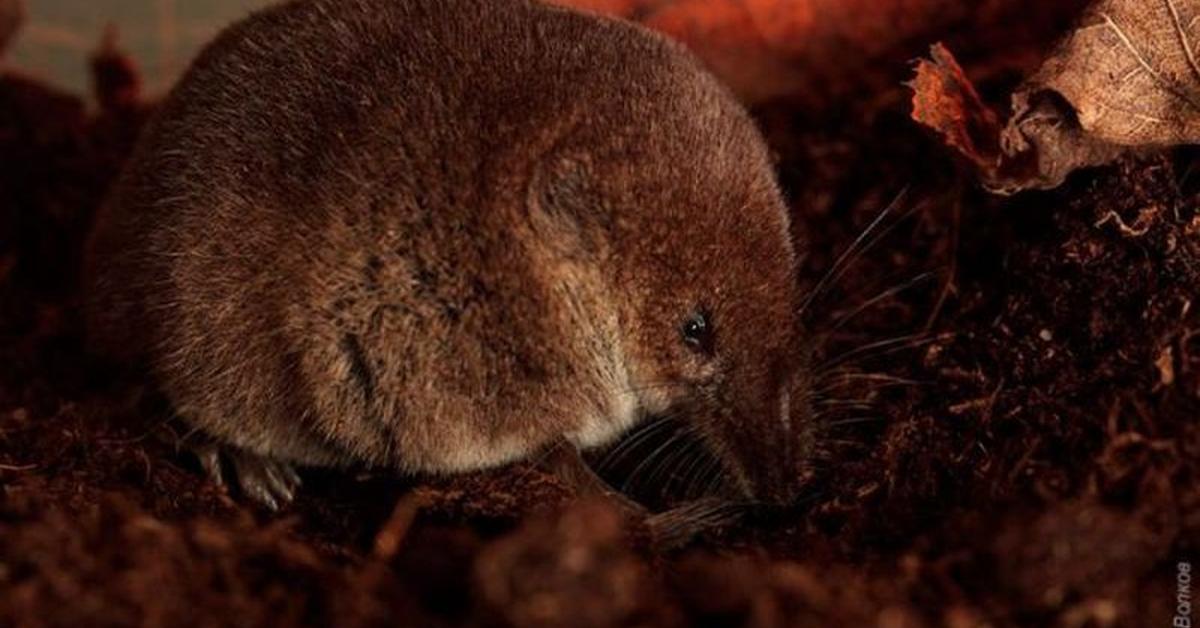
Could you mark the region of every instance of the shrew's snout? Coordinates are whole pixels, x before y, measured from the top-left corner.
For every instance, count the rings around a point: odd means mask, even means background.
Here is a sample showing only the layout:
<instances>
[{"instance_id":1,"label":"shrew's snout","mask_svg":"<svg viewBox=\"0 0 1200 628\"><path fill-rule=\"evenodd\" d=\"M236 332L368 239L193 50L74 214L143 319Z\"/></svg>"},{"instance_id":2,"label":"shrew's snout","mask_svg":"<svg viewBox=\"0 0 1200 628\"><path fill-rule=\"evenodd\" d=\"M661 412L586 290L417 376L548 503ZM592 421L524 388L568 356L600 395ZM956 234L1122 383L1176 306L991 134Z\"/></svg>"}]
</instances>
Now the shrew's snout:
<instances>
[{"instance_id":1,"label":"shrew's snout","mask_svg":"<svg viewBox=\"0 0 1200 628\"><path fill-rule=\"evenodd\" d=\"M811 417L805 384L798 374L777 378L762 396L756 411L748 414L731 426L730 438L732 463L739 486L756 502L785 506L795 503L804 488L807 476L806 470L812 440Z\"/></svg>"}]
</instances>

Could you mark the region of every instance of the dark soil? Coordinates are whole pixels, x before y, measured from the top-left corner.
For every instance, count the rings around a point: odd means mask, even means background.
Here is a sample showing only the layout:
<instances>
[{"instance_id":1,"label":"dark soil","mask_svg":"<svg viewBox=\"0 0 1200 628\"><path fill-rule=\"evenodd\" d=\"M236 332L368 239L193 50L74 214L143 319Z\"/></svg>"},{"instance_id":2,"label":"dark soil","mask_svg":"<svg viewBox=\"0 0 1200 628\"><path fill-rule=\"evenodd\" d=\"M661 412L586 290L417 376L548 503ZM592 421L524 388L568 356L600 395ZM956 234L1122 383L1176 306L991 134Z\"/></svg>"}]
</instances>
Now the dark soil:
<instances>
[{"instance_id":1,"label":"dark soil","mask_svg":"<svg viewBox=\"0 0 1200 628\"><path fill-rule=\"evenodd\" d=\"M327 625L712 626L1167 626L1174 611L1176 562L1200 557L1200 306L1192 302L1200 284L1200 197L1194 151L1180 150L1078 174L1059 190L1004 199L988 196L935 138L910 121L901 87L864 88L829 110L775 103L756 112L778 153L782 182L794 201L796 230L809 252L801 281L815 286L834 261L904 188L878 239L816 303L813 333L822 335L823 377L842 398L847 423L828 431L828 458L799 511L734 526L670 556L648 550L636 522L626 523L604 502L577 502L553 478L527 466L438 482L311 472L299 502L278 517L245 506L205 480L178 442L168 409L140 379L95 366L82 351L76 271L83 234L147 113L128 64L110 52L97 63L100 109L90 112L80 99L13 75L0 80L0 553L0 625L39 626ZM963 58L987 96L1001 103L1031 53L1026 48Z\"/></svg>"}]
</instances>

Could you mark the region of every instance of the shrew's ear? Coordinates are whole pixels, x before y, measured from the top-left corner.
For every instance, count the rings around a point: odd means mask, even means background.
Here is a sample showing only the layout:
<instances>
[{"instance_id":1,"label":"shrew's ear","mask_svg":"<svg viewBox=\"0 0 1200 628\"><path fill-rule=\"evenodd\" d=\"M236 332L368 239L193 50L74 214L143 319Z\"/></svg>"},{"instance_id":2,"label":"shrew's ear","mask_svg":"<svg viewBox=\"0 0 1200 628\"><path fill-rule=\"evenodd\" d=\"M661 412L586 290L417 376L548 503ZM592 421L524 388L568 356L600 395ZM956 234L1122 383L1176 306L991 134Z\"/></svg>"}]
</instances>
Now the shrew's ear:
<instances>
[{"instance_id":1,"label":"shrew's ear","mask_svg":"<svg viewBox=\"0 0 1200 628\"><path fill-rule=\"evenodd\" d=\"M596 256L603 252L607 239L605 226L603 201L592 182L592 169L586 157L558 156L550 155L538 163L530 180L527 196L528 214L534 231L551 249L571 258Z\"/></svg>"}]
</instances>

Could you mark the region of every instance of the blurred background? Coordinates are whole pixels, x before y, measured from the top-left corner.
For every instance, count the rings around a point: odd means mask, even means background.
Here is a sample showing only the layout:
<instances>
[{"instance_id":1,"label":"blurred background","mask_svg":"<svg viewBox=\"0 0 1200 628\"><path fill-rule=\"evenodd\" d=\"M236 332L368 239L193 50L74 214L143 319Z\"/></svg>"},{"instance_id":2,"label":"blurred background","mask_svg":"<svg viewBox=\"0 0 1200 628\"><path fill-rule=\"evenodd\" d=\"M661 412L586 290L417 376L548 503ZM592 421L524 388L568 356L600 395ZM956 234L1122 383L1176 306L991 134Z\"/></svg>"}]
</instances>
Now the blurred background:
<instances>
[{"instance_id":1,"label":"blurred background","mask_svg":"<svg viewBox=\"0 0 1200 628\"><path fill-rule=\"evenodd\" d=\"M929 44L941 38L968 65L977 58L987 59L987 71L994 75L1027 66L1062 24L1076 13L1085 0L1052 0L1035 12L1028 11L1027 3L1009 0L547 0L631 19L679 40L691 47L746 103L755 104L783 97L825 107L867 83L893 87L910 76L910 60L925 53ZM187 66L193 55L223 27L274 1L270 0L0 0L0 8L21 1L27 5L28 19L7 59L23 73L76 93L86 93L89 86L88 55L96 49L109 25L116 29L119 47L136 61L151 99L166 90ZM1011 54L995 55L993 50L1012 50Z\"/></svg>"},{"instance_id":2,"label":"blurred background","mask_svg":"<svg viewBox=\"0 0 1200 628\"><path fill-rule=\"evenodd\" d=\"M96 49L107 27L111 25L117 29L120 45L138 61L151 95L165 90L184 68L199 48L224 26L257 8L269 4L269 0L27 0L27 24L17 37L10 52L11 62L25 73L77 92L85 91L89 84L88 54Z\"/></svg>"}]
</instances>

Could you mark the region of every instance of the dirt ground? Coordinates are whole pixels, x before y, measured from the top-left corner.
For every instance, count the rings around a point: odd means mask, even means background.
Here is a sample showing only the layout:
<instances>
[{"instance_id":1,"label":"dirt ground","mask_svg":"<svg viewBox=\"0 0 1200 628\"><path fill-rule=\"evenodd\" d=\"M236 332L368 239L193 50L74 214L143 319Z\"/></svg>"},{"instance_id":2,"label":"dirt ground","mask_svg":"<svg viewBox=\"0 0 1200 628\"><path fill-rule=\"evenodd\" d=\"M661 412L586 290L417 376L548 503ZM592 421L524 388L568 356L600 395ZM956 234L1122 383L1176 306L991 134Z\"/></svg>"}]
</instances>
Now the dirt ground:
<instances>
[{"instance_id":1,"label":"dirt ground","mask_svg":"<svg viewBox=\"0 0 1200 628\"><path fill-rule=\"evenodd\" d=\"M1200 313L1192 302L1200 282L1200 152L1184 148L1075 174L1060 190L1001 198L984 193L940 141L908 118L907 61L935 39L947 39L986 98L998 104L1067 24L1065 9L1036 24L1014 24L1012 14L976 14L895 46L823 104L810 93L760 104L754 110L778 155L780 178L793 204L796 235L808 252L800 281L814 287L851 242L906 188L877 240L817 303L813 322L846 416L826 434L832 454L796 511L748 520L667 555L649 550L637 522L625 522L605 502L578 502L551 477L525 465L467 477L431 480L311 472L299 502L279 516L257 511L206 481L179 441L168 407L143 380L98 366L82 352L76 273L83 233L153 104L140 101L129 63L112 54L96 60L98 106L12 74L0 80L0 625L29 626L462 626L1070 626L1167 626L1174 612L1176 563L1200 558Z\"/></svg>"}]
</instances>

